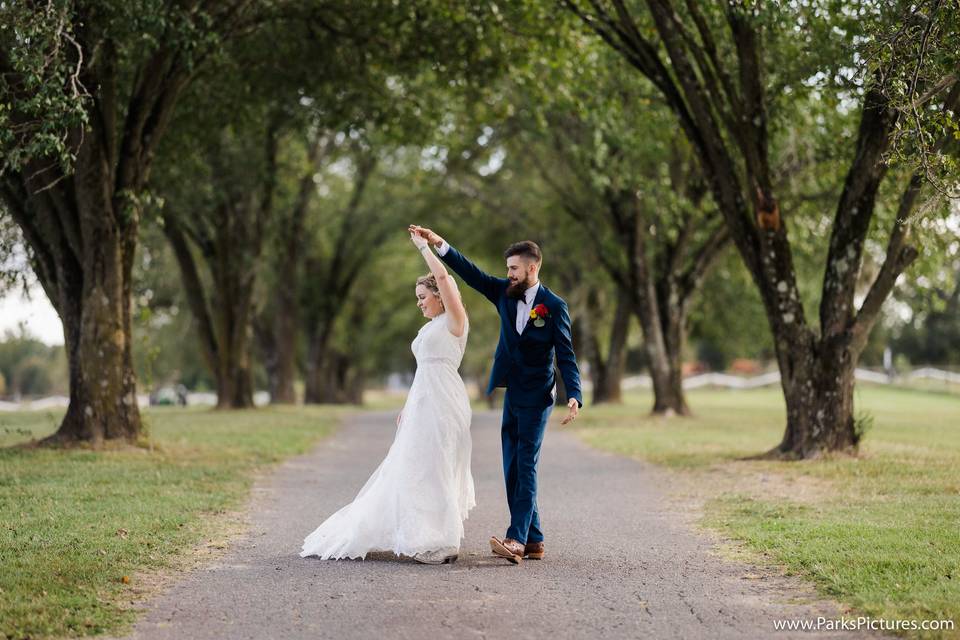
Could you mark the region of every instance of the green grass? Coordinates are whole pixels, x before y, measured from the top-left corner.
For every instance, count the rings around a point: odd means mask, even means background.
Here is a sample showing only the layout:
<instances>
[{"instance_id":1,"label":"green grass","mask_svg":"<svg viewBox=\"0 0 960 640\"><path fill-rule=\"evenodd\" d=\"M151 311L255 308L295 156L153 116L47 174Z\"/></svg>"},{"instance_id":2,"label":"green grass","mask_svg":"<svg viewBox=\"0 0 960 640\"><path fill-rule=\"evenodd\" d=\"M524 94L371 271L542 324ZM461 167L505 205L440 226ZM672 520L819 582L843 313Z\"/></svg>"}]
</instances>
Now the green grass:
<instances>
[{"instance_id":1,"label":"green grass","mask_svg":"<svg viewBox=\"0 0 960 640\"><path fill-rule=\"evenodd\" d=\"M254 469L308 450L313 443L331 432L341 412L326 407L220 412L203 409L154 408L144 413L152 447L106 451L27 449L0 449L0 639L91 635L120 630L133 620L134 614L124 603L137 595L139 577L173 566L184 552L210 534L217 515L239 507L248 494ZM0 444L7 445L52 433L59 417L57 413L27 412L0 415Z\"/></svg>"},{"instance_id":2,"label":"green grass","mask_svg":"<svg viewBox=\"0 0 960 640\"><path fill-rule=\"evenodd\" d=\"M645 393L629 394L623 406L587 408L575 425L577 434L594 447L667 465L688 481L683 485L706 500L703 524L739 541L752 559L771 558L790 572L812 579L822 592L868 616L889 619L950 619L960 629L960 397L861 385L857 390L856 411L870 415L873 423L858 456L799 462L746 461L740 458L766 451L779 442L784 424L784 407L779 390L731 391L701 390L688 395L694 418L665 420L647 416L652 399ZM960 637L956 630L926 637Z\"/></svg>"}]
</instances>

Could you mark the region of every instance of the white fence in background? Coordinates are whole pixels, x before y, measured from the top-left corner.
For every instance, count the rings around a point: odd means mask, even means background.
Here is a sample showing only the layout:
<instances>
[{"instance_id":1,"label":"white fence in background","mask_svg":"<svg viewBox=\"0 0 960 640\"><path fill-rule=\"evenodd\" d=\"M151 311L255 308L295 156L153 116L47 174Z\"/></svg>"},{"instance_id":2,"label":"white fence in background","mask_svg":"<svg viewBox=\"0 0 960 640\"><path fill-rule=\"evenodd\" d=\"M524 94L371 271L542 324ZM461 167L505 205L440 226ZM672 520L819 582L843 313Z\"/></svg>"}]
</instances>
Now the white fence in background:
<instances>
[{"instance_id":1,"label":"white fence in background","mask_svg":"<svg viewBox=\"0 0 960 640\"><path fill-rule=\"evenodd\" d=\"M688 377L683 380L683 389L695 389L708 386L735 389L750 389L779 384L781 376L777 370L752 377L744 377L720 373L706 373ZM960 385L960 373L952 372L929 367L925 367L903 374L899 374L892 377L885 373L859 368L855 370L856 379L860 381L881 384L900 384L915 380L931 380ZM638 388L652 388L652 379L646 375L635 375L623 378L622 385L623 390Z\"/></svg>"},{"instance_id":2,"label":"white fence in background","mask_svg":"<svg viewBox=\"0 0 960 640\"><path fill-rule=\"evenodd\" d=\"M720 373L706 373L684 378L683 387L688 390L706 387L718 387L732 389L754 389L778 384L780 380L780 372L774 371L751 377L744 377ZM857 368L855 372L858 381L887 385L892 384L900 384L916 380L931 380L948 384L960 385L960 373L928 367L923 367L910 372L890 377L886 373ZM20 402L0 401L0 412L7 411L38 410L67 407L70 398L63 396L52 396L44 398ZM189 392L187 396L187 406L212 406L216 404L216 394L209 392ZM640 388L647 389L652 387L651 377L645 375L626 376L622 381L622 388L626 390ZM263 406L269 403L269 394L265 391L259 391L254 394L254 403L258 406ZM149 394L139 394L138 403L140 407L149 407ZM590 380L584 379L585 390L591 390Z\"/></svg>"},{"instance_id":3,"label":"white fence in background","mask_svg":"<svg viewBox=\"0 0 960 640\"><path fill-rule=\"evenodd\" d=\"M946 382L954 384L960 384L960 373L945 371L929 367L925 367L912 372L908 377L915 378L929 379Z\"/></svg>"},{"instance_id":4,"label":"white fence in background","mask_svg":"<svg viewBox=\"0 0 960 640\"><path fill-rule=\"evenodd\" d=\"M67 407L70 399L66 396L51 396L29 401L16 402L0 401L0 412L6 411L39 410ZM212 406L216 404L217 397L215 393L207 392L188 392L187 397L187 406ZM254 405L263 406L269 404L269 393L265 391L254 392ZM149 407L149 394L138 394L138 405L142 407Z\"/></svg>"}]
</instances>

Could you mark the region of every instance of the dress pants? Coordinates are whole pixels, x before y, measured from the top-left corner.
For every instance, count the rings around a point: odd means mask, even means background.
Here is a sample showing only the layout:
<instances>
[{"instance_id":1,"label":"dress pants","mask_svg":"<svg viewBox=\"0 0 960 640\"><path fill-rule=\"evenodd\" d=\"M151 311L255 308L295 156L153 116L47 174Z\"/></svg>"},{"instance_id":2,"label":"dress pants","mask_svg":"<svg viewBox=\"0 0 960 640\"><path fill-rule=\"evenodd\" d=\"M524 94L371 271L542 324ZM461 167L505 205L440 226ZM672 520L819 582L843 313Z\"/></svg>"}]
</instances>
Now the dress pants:
<instances>
[{"instance_id":1,"label":"dress pants","mask_svg":"<svg viewBox=\"0 0 960 640\"><path fill-rule=\"evenodd\" d=\"M505 536L525 544L544 541L537 505L537 470L541 447L547 422L553 408L552 404L545 406L523 407L512 404L508 388L504 401L501 434L503 464L507 499L512 520Z\"/></svg>"}]
</instances>

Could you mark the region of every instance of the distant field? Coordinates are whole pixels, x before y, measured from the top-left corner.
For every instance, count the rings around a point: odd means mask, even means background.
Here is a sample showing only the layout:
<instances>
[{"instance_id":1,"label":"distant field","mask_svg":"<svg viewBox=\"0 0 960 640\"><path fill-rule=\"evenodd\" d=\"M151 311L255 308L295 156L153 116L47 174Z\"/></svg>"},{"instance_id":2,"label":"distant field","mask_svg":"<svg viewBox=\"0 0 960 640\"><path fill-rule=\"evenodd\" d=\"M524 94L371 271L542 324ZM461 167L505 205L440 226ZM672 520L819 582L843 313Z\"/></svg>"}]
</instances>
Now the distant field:
<instances>
[{"instance_id":1,"label":"distant field","mask_svg":"<svg viewBox=\"0 0 960 640\"><path fill-rule=\"evenodd\" d=\"M630 393L622 406L587 407L573 430L589 444L606 450L659 463L675 470L685 489L706 500L703 524L743 543L740 548L755 560L772 561L813 580L824 593L875 619L950 619L960 628L960 397L948 394L859 385L856 398L857 412L873 418L859 457L795 463L743 461L739 458L763 452L780 442L784 424L784 407L779 389L744 391L701 390L688 394L694 418L665 420L648 417L652 397L646 393ZM912 633L918 637L960 637L958 630L946 633Z\"/></svg>"},{"instance_id":2,"label":"distant field","mask_svg":"<svg viewBox=\"0 0 960 640\"><path fill-rule=\"evenodd\" d=\"M253 470L308 450L317 440L331 433L343 410L321 407L218 412L205 408L153 408L144 413L153 449L129 448L113 451L0 450L0 638L21 639L54 636L82 636L117 631L134 616L124 605L151 581L151 572L170 567L183 552L203 540L213 546L228 527L219 517L240 505L248 494ZM0 413L0 444L5 446L53 432L60 416L52 412Z\"/></svg>"}]
</instances>

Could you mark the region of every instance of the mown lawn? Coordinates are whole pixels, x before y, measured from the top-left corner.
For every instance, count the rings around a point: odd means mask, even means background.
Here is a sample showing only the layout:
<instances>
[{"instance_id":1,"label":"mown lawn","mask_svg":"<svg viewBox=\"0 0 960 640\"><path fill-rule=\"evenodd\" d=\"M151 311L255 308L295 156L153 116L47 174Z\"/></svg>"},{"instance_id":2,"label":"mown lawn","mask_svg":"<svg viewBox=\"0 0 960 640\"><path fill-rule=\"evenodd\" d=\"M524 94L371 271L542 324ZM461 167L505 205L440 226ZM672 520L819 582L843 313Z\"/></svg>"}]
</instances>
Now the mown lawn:
<instances>
[{"instance_id":1,"label":"mown lawn","mask_svg":"<svg viewBox=\"0 0 960 640\"><path fill-rule=\"evenodd\" d=\"M859 456L800 462L745 461L741 458L766 451L779 442L784 426L784 408L779 389L744 391L699 390L688 394L694 418L663 420L647 416L652 399L645 393L629 394L623 406L587 407L573 429L589 444L610 451L648 460L670 467L687 481L684 486L706 500L703 524L743 543L742 547L752 559L771 558L789 571L811 578L824 593L875 619L950 619L956 626L953 632L907 634L919 637L960 637L960 397L947 394L862 386L857 390L856 410L872 422Z\"/></svg>"},{"instance_id":2,"label":"mown lawn","mask_svg":"<svg viewBox=\"0 0 960 640\"><path fill-rule=\"evenodd\" d=\"M118 631L133 619L134 614L124 603L137 595L139 577L172 565L181 553L216 532L217 516L243 504L256 469L308 450L313 443L331 432L342 412L325 407L293 407L221 412L204 409L156 408L144 413L149 432L148 447L107 451L0 448L0 638L20 639L53 636L79 636ZM60 416L53 412L0 413L0 447L52 433Z\"/></svg>"}]
</instances>

